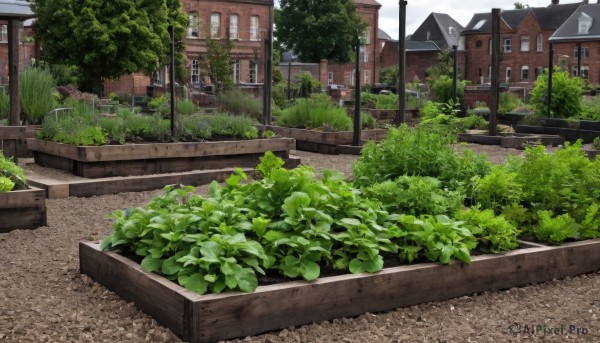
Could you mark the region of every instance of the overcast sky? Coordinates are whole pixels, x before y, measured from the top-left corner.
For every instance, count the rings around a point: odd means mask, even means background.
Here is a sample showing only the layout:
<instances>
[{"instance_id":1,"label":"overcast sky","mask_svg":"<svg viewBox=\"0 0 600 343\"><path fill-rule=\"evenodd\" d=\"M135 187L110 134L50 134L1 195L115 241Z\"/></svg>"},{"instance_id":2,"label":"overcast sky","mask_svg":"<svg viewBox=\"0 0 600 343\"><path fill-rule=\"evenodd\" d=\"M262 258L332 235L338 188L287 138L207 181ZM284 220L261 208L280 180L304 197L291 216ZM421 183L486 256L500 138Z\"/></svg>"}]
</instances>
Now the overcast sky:
<instances>
[{"instance_id":1,"label":"overcast sky","mask_svg":"<svg viewBox=\"0 0 600 343\"><path fill-rule=\"evenodd\" d=\"M413 33L431 12L442 13L448 14L462 25L466 26L470 20L474 13L478 13L491 12L491 8L499 8L505 10L510 9L514 9L515 0L423 0L408 0L406 12L406 31L407 35ZM379 28L386 32L394 39L398 39L399 21L398 23L399 7L399 0L377 0L382 6L379 12ZM550 4L552 0L521 0L520 2L531 7L544 7ZM561 4L581 2L572 0L560 0ZM590 3L595 3L597 0L590 0Z\"/></svg>"}]
</instances>

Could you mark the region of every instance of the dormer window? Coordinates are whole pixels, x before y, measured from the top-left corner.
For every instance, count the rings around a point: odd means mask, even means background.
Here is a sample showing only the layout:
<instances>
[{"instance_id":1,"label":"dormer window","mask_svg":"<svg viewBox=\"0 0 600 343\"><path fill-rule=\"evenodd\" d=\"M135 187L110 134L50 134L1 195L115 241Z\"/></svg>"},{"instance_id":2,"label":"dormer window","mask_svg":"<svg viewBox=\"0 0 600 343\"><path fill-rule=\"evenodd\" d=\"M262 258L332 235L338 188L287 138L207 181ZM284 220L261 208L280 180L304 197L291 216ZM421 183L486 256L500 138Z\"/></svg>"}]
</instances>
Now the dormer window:
<instances>
[{"instance_id":1,"label":"dormer window","mask_svg":"<svg viewBox=\"0 0 600 343\"><path fill-rule=\"evenodd\" d=\"M586 13L582 12L578 19L578 33L581 34L588 34L593 22L593 18L586 14Z\"/></svg>"},{"instance_id":2,"label":"dormer window","mask_svg":"<svg viewBox=\"0 0 600 343\"><path fill-rule=\"evenodd\" d=\"M455 35L455 28L454 26L450 26L448 29L449 36L450 35Z\"/></svg>"}]
</instances>

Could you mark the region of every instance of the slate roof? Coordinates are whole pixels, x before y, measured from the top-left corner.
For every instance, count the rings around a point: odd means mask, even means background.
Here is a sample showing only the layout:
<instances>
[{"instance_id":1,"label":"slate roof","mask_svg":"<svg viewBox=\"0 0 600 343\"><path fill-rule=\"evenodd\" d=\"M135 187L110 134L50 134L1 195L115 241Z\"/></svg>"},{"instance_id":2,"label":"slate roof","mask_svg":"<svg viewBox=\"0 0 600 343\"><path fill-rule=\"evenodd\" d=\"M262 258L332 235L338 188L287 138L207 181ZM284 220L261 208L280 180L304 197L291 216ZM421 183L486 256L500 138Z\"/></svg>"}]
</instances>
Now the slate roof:
<instances>
[{"instance_id":1,"label":"slate roof","mask_svg":"<svg viewBox=\"0 0 600 343\"><path fill-rule=\"evenodd\" d=\"M519 26L528 13L532 12L536 18L540 26L544 30L555 30L566 21L569 16L583 3L572 3L570 4L565 4L551 5L544 7L527 8L518 10L505 10L501 12L501 19L510 27L514 29ZM466 26L462 34L483 33L491 33L491 10L487 13L478 13L474 14L471 20Z\"/></svg>"},{"instance_id":2,"label":"slate roof","mask_svg":"<svg viewBox=\"0 0 600 343\"><path fill-rule=\"evenodd\" d=\"M423 22L419 27L410 37L410 41L418 41L422 42L429 41L433 41L440 49L449 49L454 45L458 45L460 39L460 35L464 27L459 23L447 14L439 13L434 13L432 12ZM452 35L449 30L450 26L454 28L455 31Z\"/></svg>"},{"instance_id":3,"label":"slate roof","mask_svg":"<svg viewBox=\"0 0 600 343\"><path fill-rule=\"evenodd\" d=\"M384 31L380 29L378 29L378 33L377 37L378 39L387 40L392 40L392 37Z\"/></svg>"},{"instance_id":4,"label":"slate roof","mask_svg":"<svg viewBox=\"0 0 600 343\"><path fill-rule=\"evenodd\" d=\"M583 4L563 23L549 39L550 42L565 41L575 41L596 40L600 40L600 4L595 3L593 4ZM589 33L579 33L579 18L583 12L584 13L593 19L592 25L588 32Z\"/></svg>"},{"instance_id":5,"label":"slate roof","mask_svg":"<svg viewBox=\"0 0 600 343\"><path fill-rule=\"evenodd\" d=\"M434 42L430 41L417 41L405 40L405 48L406 52L412 52L435 51L440 51L441 49ZM389 43L397 52L398 46L398 40L391 40L386 43L386 48Z\"/></svg>"}]
</instances>

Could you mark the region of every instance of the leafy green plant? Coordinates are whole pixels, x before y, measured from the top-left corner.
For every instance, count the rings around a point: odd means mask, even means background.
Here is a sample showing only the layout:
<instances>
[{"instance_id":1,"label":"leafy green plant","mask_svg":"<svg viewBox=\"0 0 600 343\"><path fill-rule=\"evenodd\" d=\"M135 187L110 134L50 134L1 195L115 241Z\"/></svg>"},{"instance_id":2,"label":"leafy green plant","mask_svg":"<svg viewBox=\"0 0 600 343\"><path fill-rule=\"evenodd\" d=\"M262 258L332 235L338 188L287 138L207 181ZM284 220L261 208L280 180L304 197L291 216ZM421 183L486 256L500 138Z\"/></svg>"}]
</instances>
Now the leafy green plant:
<instances>
[{"instance_id":1,"label":"leafy green plant","mask_svg":"<svg viewBox=\"0 0 600 343\"><path fill-rule=\"evenodd\" d=\"M37 124L41 123L42 119L48 112L54 108L55 104L54 98L52 94L52 89L54 86L54 80L49 70L42 68L36 68L30 67L23 70L20 74L19 87L21 108L24 114L24 118L31 124Z\"/></svg>"},{"instance_id":2,"label":"leafy green plant","mask_svg":"<svg viewBox=\"0 0 600 343\"><path fill-rule=\"evenodd\" d=\"M521 232L511 222L501 215L496 215L493 210L482 210L475 208L469 208L471 209L461 210L455 213L453 217L456 219L464 222L465 227L469 228L473 234L478 240L478 247L483 250L495 253L512 250L519 247L518 237Z\"/></svg>"},{"instance_id":3,"label":"leafy green plant","mask_svg":"<svg viewBox=\"0 0 600 343\"><path fill-rule=\"evenodd\" d=\"M514 204L519 204L522 199L522 184L517 180L518 174L502 166L494 166L489 174L482 176L475 176L472 183L473 187L471 196L472 202L477 204L485 209L490 209L499 212L505 207Z\"/></svg>"},{"instance_id":4,"label":"leafy green plant","mask_svg":"<svg viewBox=\"0 0 600 343\"><path fill-rule=\"evenodd\" d=\"M10 98L6 90L6 88L2 87L4 88L0 88L0 119L7 119L8 117L10 102Z\"/></svg>"},{"instance_id":5,"label":"leafy green plant","mask_svg":"<svg viewBox=\"0 0 600 343\"><path fill-rule=\"evenodd\" d=\"M330 131L338 131L349 130L352 126L352 122L345 109L335 106L328 97L313 97L308 99L301 98L296 100L294 105L284 110L277 121L279 125L288 127L307 128L309 129L314 128Z\"/></svg>"},{"instance_id":6,"label":"leafy green plant","mask_svg":"<svg viewBox=\"0 0 600 343\"><path fill-rule=\"evenodd\" d=\"M442 75L433 82L432 89L435 94L436 98L439 103L446 103L452 100L452 87L453 83L452 78L446 75ZM461 80L458 80L457 85L457 101L460 103L463 97L465 85Z\"/></svg>"},{"instance_id":7,"label":"leafy green plant","mask_svg":"<svg viewBox=\"0 0 600 343\"><path fill-rule=\"evenodd\" d=\"M13 162L12 160L5 157L2 151L0 151L0 177L5 178L2 182L2 189L8 191L12 190L16 186L24 189L27 185L27 179L22 169Z\"/></svg>"},{"instance_id":8,"label":"leafy green plant","mask_svg":"<svg viewBox=\"0 0 600 343\"><path fill-rule=\"evenodd\" d=\"M600 137L596 137L593 142L593 148L597 150L600 150Z\"/></svg>"},{"instance_id":9,"label":"leafy green plant","mask_svg":"<svg viewBox=\"0 0 600 343\"><path fill-rule=\"evenodd\" d=\"M313 93L317 93L321 91L321 86L320 82L316 79L308 72L302 72L297 75L297 80L296 87L298 91L300 97L306 98L311 96Z\"/></svg>"},{"instance_id":10,"label":"leafy green plant","mask_svg":"<svg viewBox=\"0 0 600 343\"><path fill-rule=\"evenodd\" d=\"M190 115L196 112L196 107L192 101L190 100L184 99L175 102L175 109L178 114L186 115Z\"/></svg>"},{"instance_id":11,"label":"leafy green plant","mask_svg":"<svg viewBox=\"0 0 600 343\"><path fill-rule=\"evenodd\" d=\"M147 105L150 109L158 109L161 107L165 106L167 102L165 95L164 94L162 95L151 98Z\"/></svg>"},{"instance_id":12,"label":"leafy green plant","mask_svg":"<svg viewBox=\"0 0 600 343\"><path fill-rule=\"evenodd\" d=\"M4 192L8 192L12 190L13 189L15 185L10 178L4 176L0 176L0 193Z\"/></svg>"},{"instance_id":13,"label":"leafy green plant","mask_svg":"<svg viewBox=\"0 0 600 343\"><path fill-rule=\"evenodd\" d=\"M515 109L524 106L523 101L517 96L508 90L507 92L501 92L499 97L498 112L501 113L511 112Z\"/></svg>"},{"instance_id":14,"label":"leafy green plant","mask_svg":"<svg viewBox=\"0 0 600 343\"><path fill-rule=\"evenodd\" d=\"M577 78L571 78L568 72L556 70L553 74L552 84L552 100L550 108L550 116L557 118L577 117L581 113L582 107L582 86L581 79ZM546 113L547 109L548 81L548 71L546 70L536 79L534 88L530 93L530 105L539 113Z\"/></svg>"}]
</instances>

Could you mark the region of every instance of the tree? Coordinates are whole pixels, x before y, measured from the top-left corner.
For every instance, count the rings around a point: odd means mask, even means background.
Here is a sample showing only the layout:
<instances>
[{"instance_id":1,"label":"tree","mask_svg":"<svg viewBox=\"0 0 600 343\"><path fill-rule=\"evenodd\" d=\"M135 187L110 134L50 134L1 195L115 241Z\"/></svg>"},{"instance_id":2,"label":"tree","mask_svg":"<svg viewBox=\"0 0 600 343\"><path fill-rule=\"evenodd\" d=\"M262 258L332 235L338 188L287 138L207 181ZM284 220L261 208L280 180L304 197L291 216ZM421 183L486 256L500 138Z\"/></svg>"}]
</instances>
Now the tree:
<instances>
[{"instance_id":1,"label":"tree","mask_svg":"<svg viewBox=\"0 0 600 343\"><path fill-rule=\"evenodd\" d=\"M571 78L568 72L564 71L559 71L556 67L552 79L552 94L550 110L550 116L556 118L561 118L577 116L582 111L582 93L583 91L581 79L577 77ZM537 113L545 114L547 110L548 80L548 69L545 69L543 74L536 79L534 88L530 93L530 105L535 109Z\"/></svg>"},{"instance_id":2,"label":"tree","mask_svg":"<svg viewBox=\"0 0 600 343\"><path fill-rule=\"evenodd\" d=\"M219 42L213 39L208 39L207 44L207 54L206 61L208 64L209 76L212 83L219 86L219 91L221 91L232 88L233 81L232 78L233 69L230 56L233 45L229 39L225 39L223 42Z\"/></svg>"},{"instance_id":3,"label":"tree","mask_svg":"<svg viewBox=\"0 0 600 343\"><path fill-rule=\"evenodd\" d=\"M324 1L308 0L280 0L280 8L275 17L275 21L277 29L276 34L278 43L294 51L304 62L319 62L324 59L336 62L347 62L351 60L351 56L355 46L357 38L362 36L366 27L356 13L356 9L352 0L330 0Z\"/></svg>"},{"instance_id":4,"label":"tree","mask_svg":"<svg viewBox=\"0 0 600 343\"><path fill-rule=\"evenodd\" d=\"M385 83L389 85L397 85L398 73L398 67L399 66L395 65L387 68L382 68L380 69L379 78L380 82Z\"/></svg>"},{"instance_id":5,"label":"tree","mask_svg":"<svg viewBox=\"0 0 600 343\"><path fill-rule=\"evenodd\" d=\"M442 76L452 77L453 71L453 57L451 52L446 50L442 50L438 55L438 62L426 69L427 80L431 88L435 82ZM458 73L460 78L460 70Z\"/></svg>"},{"instance_id":6,"label":"tree","mask_svg":"<svg viewBox=\"0 0 600 343\"><path fill-rule=\"evenodd\" d=\"M520 2L516 2L514 3L515 9L523 9L531 7L528 5L526 5Z\"/></svg>"},{"instance_id":7,"label":"tree","mask_svg":"<svg viewBox=\"0 0 600 343\"><path fill-rule=\"evenodd\" d=\"M35 26L36 37L43 47L43 59L50 63L77 66L82 78L80 88L100 94L102 78L116 78L123 75L137 72L152 73L169 62L170 50L170 38L167 26L174 25L178 67L183 67L183 40L188 21L187 16L183 13L180 0L149 0L145 1L127 0L35 0L32 6L37 18Z\"/></svg>"}]
</instances>

